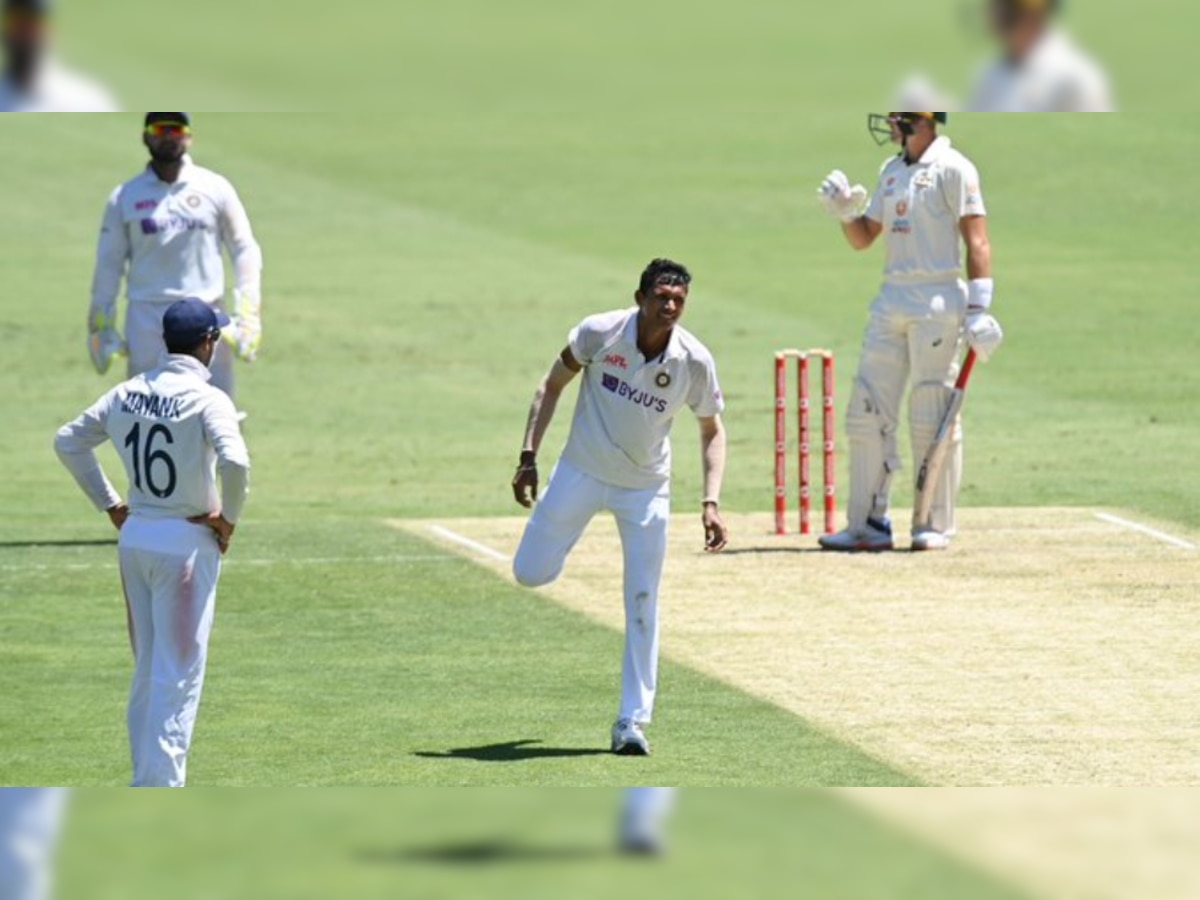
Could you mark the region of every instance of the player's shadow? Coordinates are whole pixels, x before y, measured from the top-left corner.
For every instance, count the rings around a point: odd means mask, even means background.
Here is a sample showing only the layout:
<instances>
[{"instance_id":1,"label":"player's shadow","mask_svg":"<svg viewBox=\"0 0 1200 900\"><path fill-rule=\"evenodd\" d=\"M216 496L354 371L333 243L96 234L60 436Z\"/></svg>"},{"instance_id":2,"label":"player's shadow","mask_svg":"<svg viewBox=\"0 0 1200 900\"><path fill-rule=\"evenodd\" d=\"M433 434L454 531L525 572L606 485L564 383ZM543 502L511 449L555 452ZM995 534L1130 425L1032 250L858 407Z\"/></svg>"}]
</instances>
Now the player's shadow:
<instances>
[{"instance_id":1,"label":"player's shadow","mask_svg":"<svg viewBox=\"0 0 1200 900\"><path fill-rule=\"evenodd\" d=\"M437 759L467 759L485 762L512 762L535 759L577 757L608 754L606 750L595 748L573 748L536 746L542 742L538 739L524 739L473 747L457 748L446 751L415 751L413 755L424 758Z\"/></svg>"},{"instance_id":2,"label":"player's shadow","mask_svg":"<svg viewBox=\"0 0 1200 900\"><path fill-rule=\"evenodd\" d=\"M102 539L56 540L0 541L0 549L7 548L17 549L22 548L57 547L115 546L119 543L117 537Z\"/></svg>"},{"instance_id":3,"label":"player's shadow","mask_svg":"<svg viewBox=\"0 0 1200 900\"><path fill-rule=\"evenodd\" d=\"M572 862L610 857L614 851L597 847L575 846L545 847L523 846L502 839L455 842L424 847L364 850L355 855L360 862L371 864L426 864L442 866L482 867L518 863L545 863Z\"/></svg>"},{"instance_id":4,"label":"player's shadow","mask_svg":"<svg viewBox=\"0 0 1200 900\"><path fill-rule=\"evenodd\" d=\"M783 545L763 546L725 548L720 552L720 556L758 555L771 554L808 554L825 552L818 546L805 546Z\"/></svg>"}]
</instances>

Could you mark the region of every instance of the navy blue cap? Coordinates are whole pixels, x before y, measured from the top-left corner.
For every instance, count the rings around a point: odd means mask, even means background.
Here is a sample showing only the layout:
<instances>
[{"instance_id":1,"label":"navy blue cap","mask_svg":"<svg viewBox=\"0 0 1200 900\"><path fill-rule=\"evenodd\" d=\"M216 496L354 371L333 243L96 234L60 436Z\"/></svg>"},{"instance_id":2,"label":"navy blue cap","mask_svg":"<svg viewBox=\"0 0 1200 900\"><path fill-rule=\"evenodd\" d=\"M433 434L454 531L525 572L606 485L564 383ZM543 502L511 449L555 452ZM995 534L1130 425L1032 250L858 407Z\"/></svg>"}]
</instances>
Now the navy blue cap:
<instances>
[{"instance_id":1,"label":"navy blue cap","mask_svg":"<svg viewBox=\"0 0 1200 900\"><path fill-rule=\"evenodd\" d=\"M157 122L176 122L190 126L190 117L188 113L184 112L147 112L145 119L145 127Z\"/></svg>"},{"instance_id":2,"label":"navy blue cap","mask_svg":"<svg viewBox=\"0 0 1200 900\"><path fill-rule=\"evenodd\" d=\"M163 318L163 337L167 344L179 347L192 347L200 343L202 339L219 331L231 323L229 317L202 300L194 298L189 298L172 303L167 309Z\"/></svg>"}]
</instances>

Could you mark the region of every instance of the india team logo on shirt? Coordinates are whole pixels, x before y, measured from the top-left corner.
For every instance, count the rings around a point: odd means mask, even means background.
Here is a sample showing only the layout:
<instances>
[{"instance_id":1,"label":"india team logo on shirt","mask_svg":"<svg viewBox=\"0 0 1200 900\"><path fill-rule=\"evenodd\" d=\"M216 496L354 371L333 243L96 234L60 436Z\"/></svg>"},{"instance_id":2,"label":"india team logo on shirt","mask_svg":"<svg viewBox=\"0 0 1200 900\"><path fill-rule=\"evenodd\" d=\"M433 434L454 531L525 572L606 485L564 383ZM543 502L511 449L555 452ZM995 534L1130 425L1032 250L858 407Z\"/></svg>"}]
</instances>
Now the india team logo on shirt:
<instances>
[{"instance_id":1,"label":"india team logo on shirt","mask_svg":"<svg viewBox=\"0 0 1200 900\"><path fill-rule=\"evenodd\" d=\"M670 386L671 382L671 377L669 373L665 371L661 371L655 375L655 384L660 388L666 388Z\"/></svg>"}]
</instances>

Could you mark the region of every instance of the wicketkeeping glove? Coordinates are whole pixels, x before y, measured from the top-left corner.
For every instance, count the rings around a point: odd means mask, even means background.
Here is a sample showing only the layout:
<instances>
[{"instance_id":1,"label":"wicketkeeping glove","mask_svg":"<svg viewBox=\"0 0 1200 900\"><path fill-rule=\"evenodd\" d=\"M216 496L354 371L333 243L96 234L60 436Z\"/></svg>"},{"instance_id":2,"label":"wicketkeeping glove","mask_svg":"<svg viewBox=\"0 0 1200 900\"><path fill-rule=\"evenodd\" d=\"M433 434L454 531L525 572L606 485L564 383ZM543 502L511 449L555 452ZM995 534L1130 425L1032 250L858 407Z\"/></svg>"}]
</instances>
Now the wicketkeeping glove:
<instances>
[{"instance_id":1,"label":"wicketkeeping glove","mask_svg":"<svg viewBox=\"0 0 1200 900\"><path fill-rule=\"evenodd\" d=\"M88 323L88 350L93 364L98 374L105 374L111 366L113 356L127 354L125 341L115 327L114 317L99 309L94 309L89 312Z\"/></svg>"},{"instance_id":2,"label":"wicketkeeping glove","mask_svg":"<svg viewBox=\"0 0 1200 900\"><path fill-rule=\"evenodd\" d=\"M244 361L251 362L255 360L262 338L262 326L260 312L260 300L249 293L234 290L234 308L230 324L222 332L222 336L237 356Z\"/></svg>"},{"instance_id":3,"label":"wicketkeeping glove","mask_svg":"<svg viewBox=\"0 0 1200 900\"><path fill-rule=\"evenodd\" d=\"M822 182L818 190L818 199L828 213L844 222L849 222L861 216L867 205L868 195L866 188L861 185L851 185L845 173L840 170L834 170Z\"/></svg>"}]
</instances>

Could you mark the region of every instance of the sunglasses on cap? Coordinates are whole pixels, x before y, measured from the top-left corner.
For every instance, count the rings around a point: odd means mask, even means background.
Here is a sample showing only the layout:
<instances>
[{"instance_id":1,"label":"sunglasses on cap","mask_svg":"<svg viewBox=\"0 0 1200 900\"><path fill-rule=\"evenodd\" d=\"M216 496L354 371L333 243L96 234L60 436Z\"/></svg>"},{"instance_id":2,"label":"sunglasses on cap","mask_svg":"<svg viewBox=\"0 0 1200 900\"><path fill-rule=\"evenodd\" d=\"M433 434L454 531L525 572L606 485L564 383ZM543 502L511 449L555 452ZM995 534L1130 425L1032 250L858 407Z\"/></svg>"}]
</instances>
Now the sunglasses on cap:
<instances>
[{"instance_id":1,"label":"sunglasses on cap","mask_svg":"<svg viewBox=\"0 0 1200 900\"><path fill-rule=\"evenodd\" d=\"M180 122L159 121L147 125L145 130L148 135L152 137L183 137L190 136L191 130L189 126Z\"/></svg>"}]
</instances>

